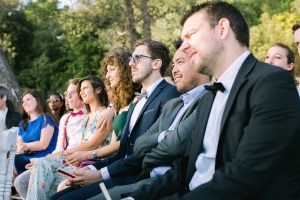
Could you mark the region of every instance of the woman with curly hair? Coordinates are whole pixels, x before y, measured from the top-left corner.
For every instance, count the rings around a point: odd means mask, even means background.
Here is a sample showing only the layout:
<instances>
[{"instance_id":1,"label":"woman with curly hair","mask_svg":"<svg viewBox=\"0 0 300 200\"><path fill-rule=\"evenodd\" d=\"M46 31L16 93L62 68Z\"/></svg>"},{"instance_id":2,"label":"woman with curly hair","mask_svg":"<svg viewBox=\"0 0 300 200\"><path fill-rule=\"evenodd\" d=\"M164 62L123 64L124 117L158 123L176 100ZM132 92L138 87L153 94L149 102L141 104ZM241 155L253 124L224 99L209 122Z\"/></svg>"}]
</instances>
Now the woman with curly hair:
<instances>
[{"instance_id":1,"label":"woman with curly hair","mask_svg":"<svg viewBox=\"0 0 300 200\"><path fill-rule=\"evenodd\" d=\"M110 144L106 146L97 149L93 151L78 151L67 159L73 162L77 160L90 159L92 154L92 158L96 159L100 159L118 151L120 144L120 139L122 134L123 128L125 124L130 104L134 101L135 97L135 92L140 91L141 85L132 82L131 70L128 59L131 55L131 53L121 48L117 48L107 53L105 57L101 62L100 73L106 77L106 85L108 85L111 90L112 94L110 100L112 107L107 109L102 112L102 118L110 119L114 116L112 124L112 132ZM59 191L65 188L65 180L59 184L58 191ZM83 164L89 164L87 161Z\"/></svg>"},{"instance_id":2,"label":"woman with curly hair","mask_svg":"<svg viewBox=\"0 0 300 200\"><path fill-rule=\"evenodd\" d=\"M111 103L114 108L109 110L114 111L115 115L112 126L113 130L113 138L115 135L117 142L120 139L127 116L129 106L133 101L135 97L135 92L140 91L141 85L136 83L133 83L132 78L131 72L131 68L129 65L129 60L128 60L131 55L131 53L127 51L122 48L115 48L107 54L100 64L101 64L100 73L103 75L105 75L107 84L109 85L112 91ZM116 144L119 145L119 142Z\"/></svg>"},{"instance_id":3,"label":"woman with curly hair","mask_svg":"<svg viewBox=\"0 0 300 200\"><path fill-rule=\"evenodd\" d=\"M103 60L101 62L100 73L106 77L106 84L110 87L112 94L110 100L112 107L105 110L101 112L102 118L110 119L114 117L111 125L112 131L111 140L109 145L90 151L77 151L75 155L70 156L69 161L76 162L85 159L99 159L110 155L115 152L117 152L119 148L121 135L125 124L128 112L129 105L133 102L135 96L134 92L140 91L141 85L132 82L131 69L129 65L128 59L132 54L121 48L117 48L107 53ZM88 162L84 162L83 165L89 164ZM61 190L64 187L59 187ZM108 120L109 122L112 120Z\"/></svg>"}]
</instances>

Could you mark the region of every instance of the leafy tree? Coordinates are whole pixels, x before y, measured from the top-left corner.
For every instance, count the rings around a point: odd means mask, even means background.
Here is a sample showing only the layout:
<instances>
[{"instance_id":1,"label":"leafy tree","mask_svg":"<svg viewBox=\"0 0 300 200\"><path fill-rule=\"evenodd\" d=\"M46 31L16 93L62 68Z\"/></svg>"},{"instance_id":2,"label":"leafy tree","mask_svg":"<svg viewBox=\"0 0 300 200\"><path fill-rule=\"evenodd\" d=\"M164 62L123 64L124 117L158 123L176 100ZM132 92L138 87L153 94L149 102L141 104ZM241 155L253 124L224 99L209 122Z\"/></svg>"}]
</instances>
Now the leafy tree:
<instances>
[{"instance_id":1,"label":"leafy tree","mask_svg":"<svg viewBox=\"0 0 300 200\"><path fill-rule=\"evenodd\" d=\"M12 67L16 74L22 69L22 63L26 62L26 58L28 55L28 51L31 47L33 36L32 34L33 28L32 24L26 20L25 13L21 10L16 9L17 5L17 1L8 1L0 2L1 6L0 17L0 45L2 46L3 50L6 54L11 67Z\"/></svg>"},{"instance_id":2,"label":"leafy tree","mask_svg":"<svg viewBox=\"0 0 300 200\"><path fill-rule=\"evenodd\" d=\"M17 76L22 88L28 88L35 87L45 93L52 91L63 91L69 78L85 76L89 74L99 74L99 63L107 51L116 46L122 46L132 50L137 39L148 37L163 42L174 52L173 41L180 36L181 29L179 21L184 12L194 4L203 2L203 0L188 0L184 1L176 0L171 1L163 0L153 0L149 1L141 0L79 0L75 7L58 10L56 6L58 0L40 0L18 9L11 2L17 0L0 0L0 42ZM269 46L276 42L281 42L290 46L294 43L290 28L299 18L300 0L280 0L276 1L270 0L228 0L228 2L235 4L244 14L251 28L251 49L258 58L262 60Z\"/></svg>"}]
</instances>

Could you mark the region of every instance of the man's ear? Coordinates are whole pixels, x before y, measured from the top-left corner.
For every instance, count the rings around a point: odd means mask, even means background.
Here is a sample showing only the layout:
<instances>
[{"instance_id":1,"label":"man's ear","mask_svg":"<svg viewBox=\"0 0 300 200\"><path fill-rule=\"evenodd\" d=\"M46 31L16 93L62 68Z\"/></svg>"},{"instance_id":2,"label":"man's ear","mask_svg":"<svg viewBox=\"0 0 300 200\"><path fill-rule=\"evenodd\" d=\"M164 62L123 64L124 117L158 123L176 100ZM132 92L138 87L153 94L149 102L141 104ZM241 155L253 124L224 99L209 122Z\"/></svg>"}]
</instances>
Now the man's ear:
<instances>
[{"instance_id":1,"label":"man's ear","mask_svg":"<svg viewBox=\"0 0 300 200\"><path fill-rule=\"evenodd\" d=\"M290 71L294 69L293 68L295 67L295 64L294 63L290 63L289 65L288 63L288 69L286 70Z\"/></svg>"},{"instance_id":2,"label":"man's ear","mask_svg":"<svg viewBox=\"0 0 300 200\"><path fill-rule=\"evenodd\" d=\"M162 64L162 60L160 59L156 59L152 61L153 65L152 63L152 67L153 69L157 69L161 68Z\"/></svg>"},{"instance_id":3,"label":"man's ear","mask_svg":"<svg viewBox=\"0 0 300 200\"><path fill-rule=\"evenodd\" d=\"M220 31L220 35L222 38L226 38L228 35L230 28L230 23L228 19L226 18L221 18L219 21L218 26Z\"/></svg>"},{"instance_id":4,"label":"man's ear","mask_svg":"<svg viewBox=\"0 0 300 200\"><path fill-rule=\"evenodd\" d=\"M5 101L7 101L7 95L6 97L5 93L1 99Z\"/></svg>"},{"instance_id":5,"label":"man's ear","mask_svg":"<svg viewBox=\"0 0 300 200\"><path fill-rule=\"evenodd\" d=\"M101 88L96 88L95 90L96 94L100 94L101 92Z\"/></svg>"}]
</instances>

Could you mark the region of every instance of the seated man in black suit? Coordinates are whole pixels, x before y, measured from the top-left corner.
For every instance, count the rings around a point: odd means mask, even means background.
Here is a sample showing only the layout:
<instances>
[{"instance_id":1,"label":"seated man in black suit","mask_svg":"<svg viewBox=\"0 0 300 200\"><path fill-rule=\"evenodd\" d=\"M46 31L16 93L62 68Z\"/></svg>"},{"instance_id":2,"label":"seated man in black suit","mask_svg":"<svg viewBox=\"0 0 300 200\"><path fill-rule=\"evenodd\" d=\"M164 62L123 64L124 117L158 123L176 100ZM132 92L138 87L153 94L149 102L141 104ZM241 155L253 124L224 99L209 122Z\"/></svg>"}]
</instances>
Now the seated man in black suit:
<instances>
[{"instance_id":1,"label":"seated man in black suit","mask_svg":"<svg viewBox=\"0 0 300 200\"><path fill-rule=\"evenodd\" d=\"M3 127L4 131L5 129L9 129L12 127L18 127L20 120L20 113L16 112L13 104L10 100L9 97L9 91L6 87L2 86L0 86L0 127Z\"/></svg>"},{"instance_id":2,"label":"seated man in black suit","mask_svg":"<svg viewBox=\"0 0 300 200\"><path fill-rule=\"evenodd\" d=\"M140 95L138 101L133 104L129 109L127 118L120 143L120 147L118 153L112 156L105 158L91 166L78 170L73 173L78 177L69 179L69 184L76 187L71 187L61 191L51 197L51 199L80 199L86 199L94 196L100 193L99 182L103 181L109 188L118 185L126 185L132 183L142 170L141 161L137 160L133 154L133 149L135 141L140 135L144 134L151 125L156 121L160 114L165 103L171 99L179 96L180 94L173 85L169 84L162 78L171 60L169 53L169 49L161 42L146 39L137 42L136 47L130 59L129 65L131 66L133 82L141 83L144 95Z\"/></svg>"},{"instance_id":3,"label":"seated man in black suit","mask_svg":"<svg viewBox=\"0 0 300 200\"><path fill-rule=\"evenodd\" d=\"M181 22L183 26L181 37L183 41L180 49L188 54L193 65L197 71L214 77L218 83L209 88L212 92L206 93L203 97L204 102L198 106L196 115L197 123L191 137L191 145L187 148L186 156L176 161L172 168L150 185L144 186L130 195L129 199L168 199L172 200L181 199L221 199L230 200L234 199L257 200L300 200L300 194L300 133L300 103L293 78L288 72L259 61L248 51L249 45L249 28L243 16L238 9L227 3L219 1L210 1L194 7L184 16Z\"/></svg>"}]
</instances>

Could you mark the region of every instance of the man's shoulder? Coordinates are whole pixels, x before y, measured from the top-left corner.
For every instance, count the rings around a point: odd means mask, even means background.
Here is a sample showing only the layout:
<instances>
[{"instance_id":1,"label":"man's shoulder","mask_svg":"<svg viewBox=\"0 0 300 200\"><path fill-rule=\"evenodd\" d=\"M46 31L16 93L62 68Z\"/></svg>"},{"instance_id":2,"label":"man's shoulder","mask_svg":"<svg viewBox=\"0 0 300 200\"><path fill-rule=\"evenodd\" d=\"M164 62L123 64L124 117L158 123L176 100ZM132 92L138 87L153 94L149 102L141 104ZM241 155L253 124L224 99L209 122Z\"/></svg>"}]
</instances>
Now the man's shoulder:
<instances>
[{"instance_id":1,"label":"man's shoulder","mask_svg":"<svg viewBox=\"0 0 300 200\"><path fill-rule=\"evenodd\" d=\"M7 114L9 116L20 117L20 113L17 112L12 110L8 109Z\"/></svg>"},{"instance_id":2,"label":"man's shoulder","mask_svg":"<svg viewBox=\"0 0 300 200\"><path fill-rule=\"evenodd\" d=\"M171 96L175 95L175 97L181 96L179 95L182 93L178 92L178 91L175 86L171 84L164 80L157 86L157 89L161 89L164 95L171 95Z\"/></svg>"}]
</instances>

